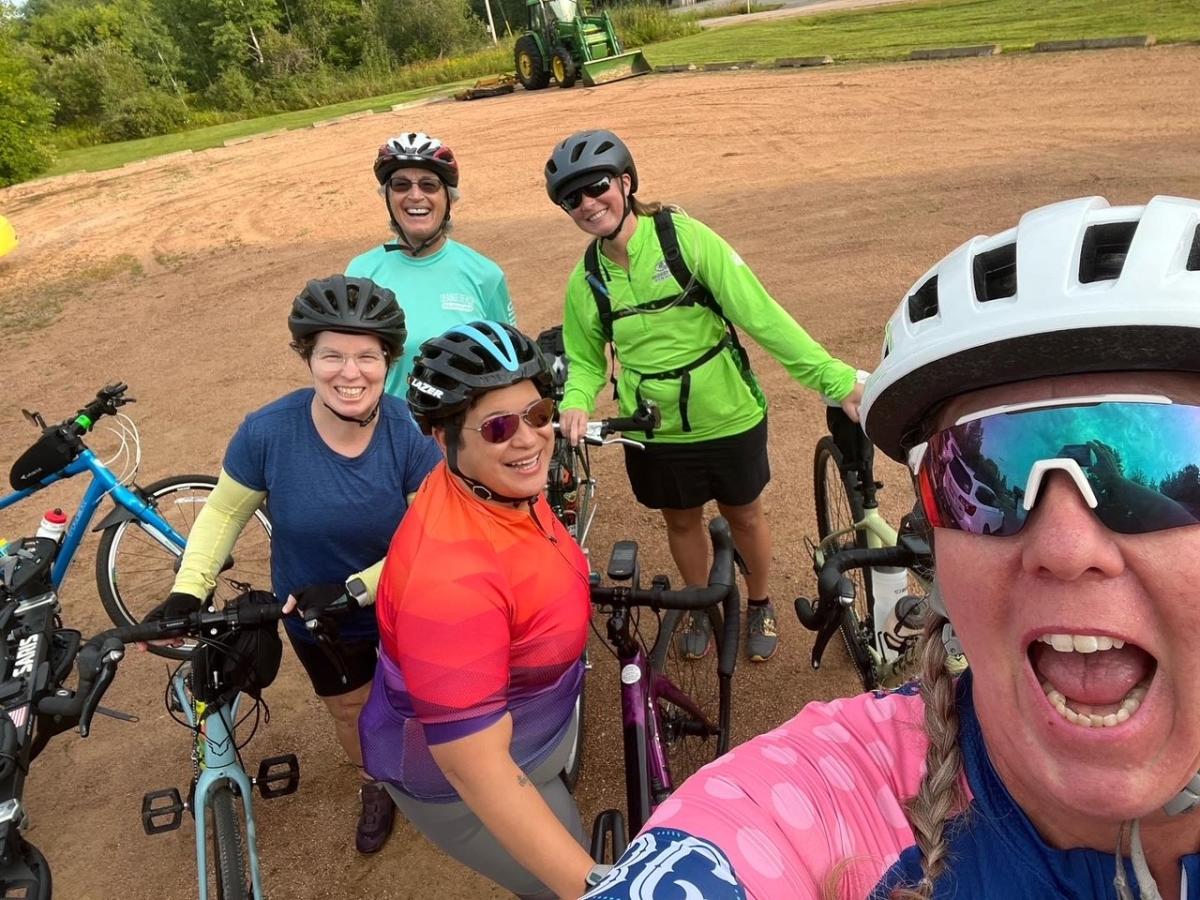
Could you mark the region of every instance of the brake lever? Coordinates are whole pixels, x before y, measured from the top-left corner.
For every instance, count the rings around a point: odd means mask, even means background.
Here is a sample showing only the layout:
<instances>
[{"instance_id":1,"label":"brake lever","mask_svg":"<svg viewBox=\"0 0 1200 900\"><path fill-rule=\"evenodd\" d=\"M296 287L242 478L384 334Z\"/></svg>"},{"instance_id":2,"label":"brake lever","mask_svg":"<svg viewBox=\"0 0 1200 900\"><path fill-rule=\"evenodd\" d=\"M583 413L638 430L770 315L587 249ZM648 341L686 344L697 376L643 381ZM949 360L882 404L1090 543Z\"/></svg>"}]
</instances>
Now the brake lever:
<instances>
[{"instance_id":1,"label":"brake lever","mask_svg":"<svg viewBox=\"0 0 1200 900\"><path fill-rule=\"evenodd\" d=\"M85 696L82 703L79 722L79 732L81 737L87 737L90 732L91 722L102 698L115 676L119 662L125 657L125 645L115 638L106 638L100 648L99 670L91 687Z\"/></svg>"}]
</instances>

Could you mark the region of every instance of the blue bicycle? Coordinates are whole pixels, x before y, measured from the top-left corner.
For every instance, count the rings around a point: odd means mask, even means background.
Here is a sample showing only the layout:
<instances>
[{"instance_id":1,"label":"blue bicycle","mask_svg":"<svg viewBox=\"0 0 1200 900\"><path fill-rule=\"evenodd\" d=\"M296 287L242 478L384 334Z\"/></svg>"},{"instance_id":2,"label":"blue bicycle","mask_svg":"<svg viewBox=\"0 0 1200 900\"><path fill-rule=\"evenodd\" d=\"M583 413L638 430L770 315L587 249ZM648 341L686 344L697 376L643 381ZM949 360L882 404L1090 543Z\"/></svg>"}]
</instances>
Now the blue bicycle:
<instances>
[{"instance_id":1,"label":"blue bicycle","mask_svg":"<svg viewBox=\"0 0 1200 900\"><path fill-rule=\"evenodd\" d=\"M119 383L101 388L95 399L62 423L48 426L39 413L22 410L27 420L41 430L41 437L15 461L9 478L15 492L0 498L0 510L18 503L55 483L87 472L92 479L66 531L52 569L52 586L59 591L68 569L105 496L111 496L115 506L91 530L101 533L96 562L96 578L101 602L114 625L135 625L170 592L190 529L217 481L208 475L172 476L142 487L133 482L140 453L137 430L119 408L135 400L126 395L127 385ZM237 593L237 585L270 583L270 522L265 510L260 509L239 536L218 580L215 601L219 608ZM120 477L86 446L83 439L103 416L115 417L119 434L132 462ZM187 658L195 644L190 642L180 648L154 647L152 651L176 659Z\"/></svg>"}]
</instances>

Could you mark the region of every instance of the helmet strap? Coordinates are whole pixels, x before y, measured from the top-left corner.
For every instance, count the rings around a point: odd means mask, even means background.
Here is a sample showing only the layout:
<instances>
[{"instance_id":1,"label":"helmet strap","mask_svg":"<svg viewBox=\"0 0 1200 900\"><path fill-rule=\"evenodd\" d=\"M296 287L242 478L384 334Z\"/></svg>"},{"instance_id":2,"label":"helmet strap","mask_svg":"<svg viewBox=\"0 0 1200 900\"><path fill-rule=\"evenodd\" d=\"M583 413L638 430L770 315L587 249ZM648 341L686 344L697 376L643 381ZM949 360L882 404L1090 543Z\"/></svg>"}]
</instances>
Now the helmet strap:
<instances>
[{"instance_id":1,"label":"helmet strap","mask_svg":"<svg viewBox=\"0 0 1200 900\"><path fill-rule=\"evenodd\" d=\"M385 196L389 217L396 230L398 237L394 245L386 246L388 250L398 249L414 257L418 256L427 248L442 239L451 221L451 202L448 187L443 180L443 190L445 191L447 204L446 211L442 221L438 228L425 240L414 246L402 228L392 210L390 200Z\"/></svg>"},{"instance_id":2,"label":"helmet strap","mask_svg":"<svg viewBox=\"0 0 1200 900\"><path fill-rule=\"evenodd\" d=\"M623 204L623 212L618 224L613 231L603 237L603 240L609 241L613 240L620 234L625 222L632 210L632 206L630 202L630 196L622 190Z\"/></svg>"},{"instance_id":3,"label":"helmet strap","mask_svg":"<svg viewBox=\"0 0 1200 900\"><path fill-rule=\"evenodd\" d=\"M376 419L381 405L381 400L366 417L359 419L341 414L322 400L322 405L339 419L345 422L357 424L361 427L365 427L369 425Z\"/></svg>"},{"instance_id":4,"label":"helmet strap","mask_svg":"<svg viewBox=\"0 0 1200 900\"><path fill-rule=\"evenodd\" d=\"M528 504L531 508L537 498L537 494L524 497L512 497L498 493L479 481L464 474L457 465L457 440L447 442L446 453L447 466L453 474L465 483L472 494L479 499L485 501L494 501L518 506L522 504Z\"/></svg>"}]
</instances>

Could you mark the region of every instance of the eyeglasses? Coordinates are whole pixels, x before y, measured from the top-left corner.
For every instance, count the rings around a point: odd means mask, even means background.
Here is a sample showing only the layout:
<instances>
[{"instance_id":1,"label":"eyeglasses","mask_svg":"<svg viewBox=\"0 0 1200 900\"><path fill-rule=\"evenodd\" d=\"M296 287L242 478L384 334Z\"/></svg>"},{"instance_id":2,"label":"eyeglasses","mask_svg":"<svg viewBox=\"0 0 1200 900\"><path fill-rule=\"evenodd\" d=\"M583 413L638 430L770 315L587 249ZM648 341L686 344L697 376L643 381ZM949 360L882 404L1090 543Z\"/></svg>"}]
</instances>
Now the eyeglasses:
<instances>
[{"instance_id":1,"label":"eyeglasses","mask_svg":"<svg viewBox=\"0 0 1200 900\"><path fill-rule=\"evenodd\" d=\"M321 350L316 353L313 358L314 367L330 373L341 371L349 361L353 360L358 370L365 374L377 373L387 368L387 358L381 352L369 351L349 356L332 350Z\"/></svg>"},{"instance_id":2,"label":"eyeglasses","mask_svg":"<svg viewBox=\"0 0 1200 900\"><path fill-rule=\"evenodd\" d=\"M574 211L582 204L584 196L595 199L600 197L610 189L613 180L610 176L604 176L594 182L581 187L563 196L559 204L565 211L570 212Z\"/></svg>"},{"instance_id":3,"label":"eyeglasses","mask_svg":"<svg viewBox=\"0 0 1200 900\"><path fill-rule=\"evenodd\" d=\"M556 408L554 398L542 398L532 403L519 413L508 413L496 415L487 418L477 427L463 426L467 429L479 432L484 441L494 444L504 443L512 439L518 430L521 419L533 428L538 429L548 426L553 420Z\"/></svg>"},{"instance_id":4,"label":"eyeglasses","mask_svg":"<svg viewBox=\"0 0 1200 900\"><path fill-rule=\"evenodd\" d=\"M442 181L438 178L430 176L421 178L415 181L404 177L394 177L388 181L388 187L392 192L403 195L408 194L415 184L424 195L433 195L439 193L444 186Z\"/></svg>"},{"instance_id":5,"label":"eyeglasses","mask_svg":"<svg viewBox=\"0 0 1200 900\"><path fill-rule=\"evenodd\" d=\"M974 414L937 433L910 454L925 515L933 526L977 534L1014 535L1025 526L1044 480L1054 469L1067 473L1102 523L1110 530L1124 534L1139 534L1200 523L1200 407L1174 403L1164 396L1108 395L1088 398L1069 398L997 408Z\"/></svg>"}]
</instances>

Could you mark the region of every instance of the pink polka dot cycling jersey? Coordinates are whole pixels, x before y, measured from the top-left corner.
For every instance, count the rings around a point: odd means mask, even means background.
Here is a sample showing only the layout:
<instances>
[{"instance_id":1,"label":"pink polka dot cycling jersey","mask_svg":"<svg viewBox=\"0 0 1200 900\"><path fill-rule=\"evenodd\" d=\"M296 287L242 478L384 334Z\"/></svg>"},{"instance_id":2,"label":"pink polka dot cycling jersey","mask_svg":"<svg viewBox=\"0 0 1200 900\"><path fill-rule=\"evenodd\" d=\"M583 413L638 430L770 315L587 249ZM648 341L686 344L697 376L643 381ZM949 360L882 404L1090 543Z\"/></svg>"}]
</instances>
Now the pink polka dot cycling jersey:
<instances>
[{"instance_id":1,"label":"pink polka dot cycling jersey","mask_svg":"<svg viewBox=\"0 0 1200 900\"><path fill-rule=\"evenodd\" d=\"M886 900L897 886L915 886L925 873L903 806L915 795L925 768L924 705L911 684L895 692L870 694L809 706L790 722L741 746L699 771L659 807L604 881L585 896L590 900L861 900ZM958 680L955 697L966 808L951 814L944 832L949 863L934 881L933 900L1117 900L1114 878L1118 861L1111 853L1084 847L1062 849L1048 845L1010 794L990 761L975 712L969 671ZM1180 857L1182 899L1200 900L1200 853ZM1131 864L1123 861L1130 885L1137 882Z\"/></svg>"},{"instance_id":2,"label":"pink polka dot cycling jersey","mask_svg":"<svg viewBox=\"0 0 1200 900\"><path fill-rule=\"evenodd\" d=\"M624 858L650 861L652 844L658 860L653 865L621 866L587 898L678 898L682 900L818 898L833 867L850 862L838 883L851 889L845 896L866 897L914 838L900 803L915 793L922 774L926 742L920 727L924 706L914 693L863 695L809 706L778 729L743 744L700 770L658 808ZM687 855L670 849L689 845L701 860L724 857L722 865L703 864L688 872ZM726 864L734 876L732 880L722 875Z\"/></svg>"}]
</instances>

